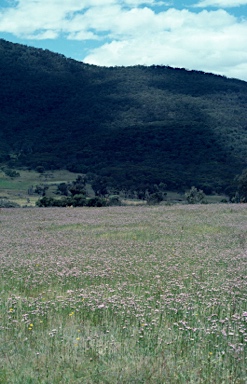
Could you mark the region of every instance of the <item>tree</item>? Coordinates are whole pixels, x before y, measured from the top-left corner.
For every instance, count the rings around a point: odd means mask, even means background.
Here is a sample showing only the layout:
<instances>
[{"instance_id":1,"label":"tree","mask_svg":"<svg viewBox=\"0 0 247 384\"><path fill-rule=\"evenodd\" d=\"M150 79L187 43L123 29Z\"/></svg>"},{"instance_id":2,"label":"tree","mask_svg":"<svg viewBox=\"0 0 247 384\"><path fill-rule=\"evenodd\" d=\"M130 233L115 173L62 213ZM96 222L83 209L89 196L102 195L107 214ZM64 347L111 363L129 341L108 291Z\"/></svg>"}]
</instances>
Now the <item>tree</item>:
<instances>
[{"instance_id":1,"label":"tree","mask_svg":"<svg viewBox=\"0 0 247 384\"><path fill-rule=\"evenodd\" d=\"M46 194L47 189L48 191L49 186L44 184L38 184L40 185L36 185L34 192L40 195L45 196Z\"/></svg>"},{"instance_id":2,"label":"tree","mask_svg":"<svg viewBox=\"0 0 247 384\"><path fill-rule=\"evenodd\" d=\"M241 175L236 179L237 183L237 189L239 194L239 198L241 202L247 202L247 169L244 169Z\"/></svg>"},{"instance_id":3,"label":"tree","mask_svg":"<svg viewBox=\"0 0 247 384\"><path fill-rule=\"evenodd\" d=\"M86 195L85 187L86 183L85 178L79 175L75 181L74 180L72 184L69 188L70 193L74 196L77 195Z\"/></svg>"},{"instance_id":4,"label":"tree","mask_svg":"<svg viewBox=\"0 0 247 384\"><path fill-rule=\"evenodd\" d=\"M196 204L200 203L205 202L205 195L203 191L203 190L198 189L194 186L192 186L190 190L186 193L185 194L186 199L189 204Z\"/></svg>"},{"instance_id":5,"label":"tree","mask_svg":"<svg viewBox=\"0 0 247 384\"><path fill-rule=\"evenodd\" d=\"M57 194L62 194L60 195L68 196L68 184L63 182L64 183L60 183L57 187Z\"/></svg>"},{"instance_id":6,"label":"tree","mask_svg":"<svg viewBox=\"0 0 247 384\"><path fill-rule=\"evenodd\" d=\"M35 169L36 172L41 173L41 174L45 172L45 168L42 166L37 166Z\"/></svg>"},{"instance_id":7,"label":"tree","mask_svg":"<svg viewBox=\"0 0 247 384\"><path fill-rule=\"evenodd\" d=\"M92 184L92 188L96 196L100 197L105 196L108 194L107 183L107 178L105 177L98 176L93 180Z\"/></svg>"},{"instance_id":8,"label":"tree","mask_svg":"<svg viewBox=\"0 0 247 384\"><path fill-rule=\"evenodd\" d=\"M161 192L157 192L153 193L149 195L148 194L147 200L147 204L152 205L158 204L162 201L164 200L164 194Z\"/></svg>"},{"instance_id":9,"label":"tree","mask_svg":"<svg viewBox=\"0 0 247 384\"><path fill-rule=\"evenodd\" d=\"M11 178L15 178L20 176L20 173L14 170L9 169L5 169L3 170L5 174L5 175L11 177Z\"/></svg>"}]
</instances>

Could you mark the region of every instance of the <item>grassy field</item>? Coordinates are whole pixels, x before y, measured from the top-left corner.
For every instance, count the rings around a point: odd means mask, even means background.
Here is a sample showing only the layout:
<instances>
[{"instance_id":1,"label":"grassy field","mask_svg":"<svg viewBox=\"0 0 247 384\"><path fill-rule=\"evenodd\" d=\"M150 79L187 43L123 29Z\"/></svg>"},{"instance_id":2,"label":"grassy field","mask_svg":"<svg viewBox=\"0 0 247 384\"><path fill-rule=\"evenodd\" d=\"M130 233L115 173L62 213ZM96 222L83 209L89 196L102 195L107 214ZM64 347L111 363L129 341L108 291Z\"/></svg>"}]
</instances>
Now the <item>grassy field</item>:
<instances>
[{"instance_id":1,"label":"grassy field","mask_svg":"<svg viewBox=\"0 0 247 384\"><path fill-rule=\"evenodd\" d=\"M199 206L179 205L167 207L126 207L94 208L0 209L0 222L0 383L17 384L97 383L142 384L198 383L213 384L247 384L247 378L247 215L247 205L214 204Z\"/></svg>"},{"instance_id":2,"label":"grassy field","mask_svg":"<svg viewBox=\"0 0 247 384\"><path fill-rule=\"evenodd\" d=\"M41 197L37 194L30 195L28 191L32 186L34 190L37 185L45 185L49 186L48 195L53 195L53 193L56 189L56 187L59 183L66 182L70 182L75 180L78 174L73 173L65 170L59 170L46 172L41 174L32 170L21 170L15 169L21 176L14 178L12 178L6 175L3 170L0 169L0 199L4 197L22 206L35 206L36 201Z\"/></svg>"},{"instance_id":3,"label":"grassy field","mask_svg":"<svg viewBox=\"0 0 247 384\"><path fill-rule=\"evenodd\" d=\"M70 172L66 170L54 170L41 173L31 170L15 169L14 171L18 172L20 176L13 178L6 175L3 168L0 168L0 199L5 198L18 204L22 207L33 207L41 196L36 193L31 194L27 192L32 188L34 190L37 185L45 185L49 187L45 196L58 198L56 191L59 184L64 182L68 183L76 180L78 174ZM167 195L163 204L168 204L187 203L184 193L180 193L169 191L167 191ZM209 203L220 203L223 199L228 200L228 197L224 195L212 195L210 196L206 196L206 201ZM121 201L126 205L142 205L146 203L142 200L128 199L120 195ZM90 184L87 184L86 188L90 197L95 196Z\"/></svg>"}]
</instances>

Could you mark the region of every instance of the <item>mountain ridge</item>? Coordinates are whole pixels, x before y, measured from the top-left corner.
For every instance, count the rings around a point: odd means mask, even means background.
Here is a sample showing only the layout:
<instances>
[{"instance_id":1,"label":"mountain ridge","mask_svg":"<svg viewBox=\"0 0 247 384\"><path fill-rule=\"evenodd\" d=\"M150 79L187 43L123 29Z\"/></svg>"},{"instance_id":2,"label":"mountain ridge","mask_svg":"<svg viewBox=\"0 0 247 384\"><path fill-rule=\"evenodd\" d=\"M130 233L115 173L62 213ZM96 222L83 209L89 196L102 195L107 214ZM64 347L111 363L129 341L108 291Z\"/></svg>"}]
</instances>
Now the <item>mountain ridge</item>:
<instances>
[{"instance_id":1,"label":"mountain ridge","mask_svg":"<svg viewBox=\"0 0 247 384\"><path fill-rule=\"evenodd\" d=\"M183 190L193 185L209 192L224 191L235 177L247 166L246 152L247 148L247 83L237 79L228 79L222 76L166 66L100 67L79 62L49 51L11 43L0 39L0 84L1 88L0 115L0 162L9 166L35 168L40 165L47 169L57 169L66 168L71 171L98 174L109 185L120 188L142 190L163 182L169 189Z\"/></svg>"}]
</instances>

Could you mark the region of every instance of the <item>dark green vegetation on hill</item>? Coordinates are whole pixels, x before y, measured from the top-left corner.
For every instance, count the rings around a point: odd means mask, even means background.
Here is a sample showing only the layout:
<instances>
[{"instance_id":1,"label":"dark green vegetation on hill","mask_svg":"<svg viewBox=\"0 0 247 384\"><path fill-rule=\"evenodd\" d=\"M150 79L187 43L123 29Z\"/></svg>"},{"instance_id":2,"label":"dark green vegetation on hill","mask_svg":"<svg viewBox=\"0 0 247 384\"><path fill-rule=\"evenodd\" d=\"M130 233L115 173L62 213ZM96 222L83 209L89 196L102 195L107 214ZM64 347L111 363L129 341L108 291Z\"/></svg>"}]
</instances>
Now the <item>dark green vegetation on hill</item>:
<instances>
[{"instance_id":1,"label":"dark green vegetation on hill","mask_svg":"<svg viewBox=\"0 0 247 384\"><path fill-rule=\"evenodd\" d=\"M84 64L46 50L33 48L0 40L0 163L15 167L27 167L34 169L38 166L43 166L46 170L66 168L71 171L81 173L93 173L103 178L106 185L128 190L144 190L162 182L171 190L183 190L194 185L207 193L225 191L235 177L246 167L247 133L247 82L200 72L162 66L153 66L115 67L107 68Z\"/></svg>"}]
</instances>

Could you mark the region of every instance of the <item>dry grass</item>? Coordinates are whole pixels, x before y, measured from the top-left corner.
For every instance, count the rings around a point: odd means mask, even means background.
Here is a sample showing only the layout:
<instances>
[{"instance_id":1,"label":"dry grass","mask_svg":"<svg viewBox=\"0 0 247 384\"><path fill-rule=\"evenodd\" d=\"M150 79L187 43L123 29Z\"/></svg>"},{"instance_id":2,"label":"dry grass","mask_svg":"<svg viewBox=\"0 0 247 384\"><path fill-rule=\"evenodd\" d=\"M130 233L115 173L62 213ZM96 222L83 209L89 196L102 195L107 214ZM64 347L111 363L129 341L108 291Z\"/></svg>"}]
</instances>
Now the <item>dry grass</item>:
<instances>
[{"instance_id":1,"label":"dry grass","mask_svg":"<svg viewBox=\"0 0 247 384\"><path fill-rule=\"evenodd\" d=\"M149 384L166 383L246 383L247 305L246 248L247 210L246 205L211 205L203 206L83 208L73 209L2 209L0 213L0 265L2 273L0 283L1 298L0 357L0 383L145 383Z\"/></svg>"}]
</instances>

